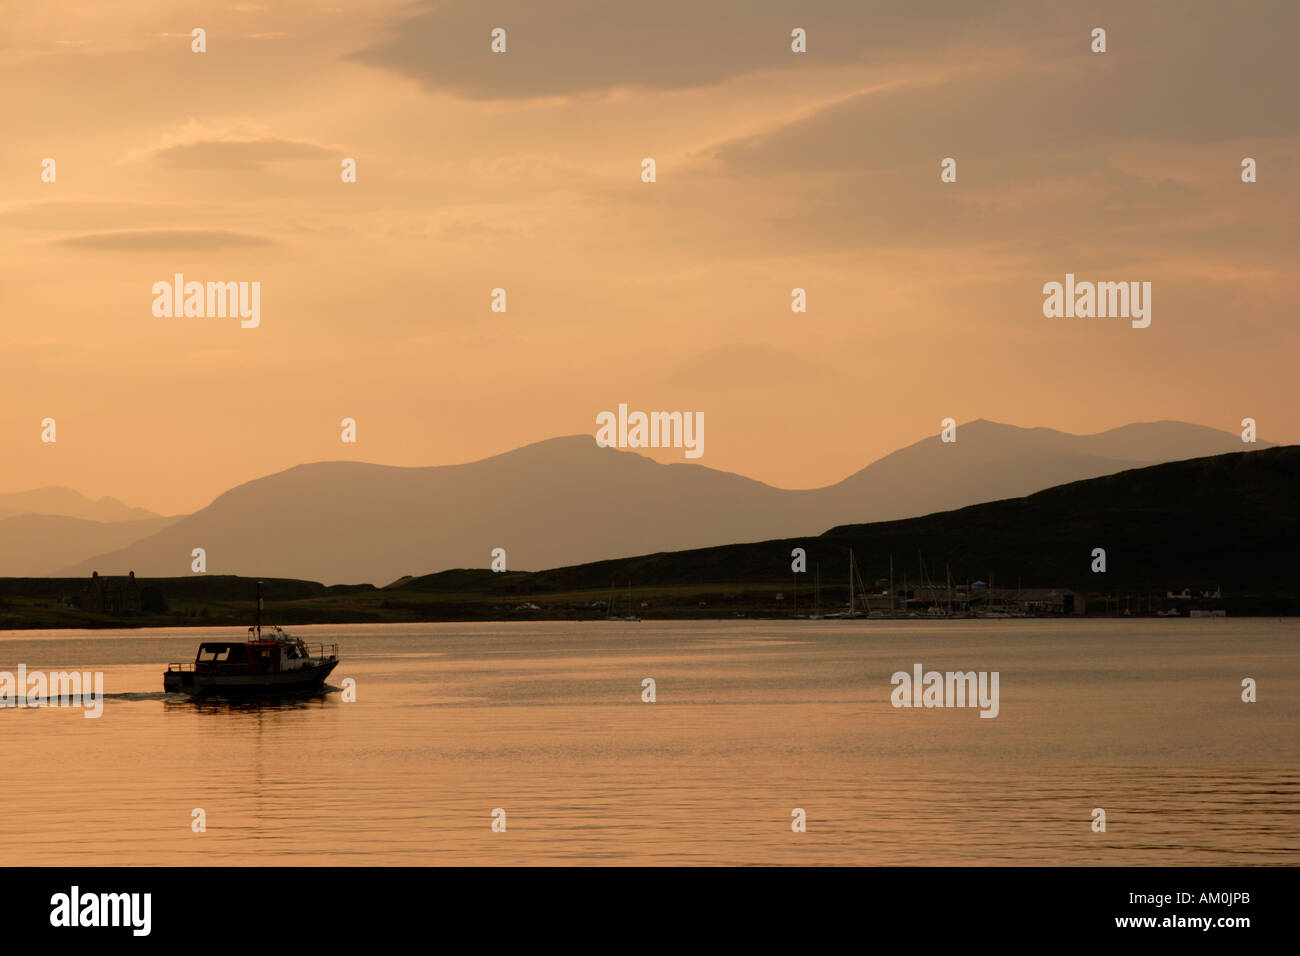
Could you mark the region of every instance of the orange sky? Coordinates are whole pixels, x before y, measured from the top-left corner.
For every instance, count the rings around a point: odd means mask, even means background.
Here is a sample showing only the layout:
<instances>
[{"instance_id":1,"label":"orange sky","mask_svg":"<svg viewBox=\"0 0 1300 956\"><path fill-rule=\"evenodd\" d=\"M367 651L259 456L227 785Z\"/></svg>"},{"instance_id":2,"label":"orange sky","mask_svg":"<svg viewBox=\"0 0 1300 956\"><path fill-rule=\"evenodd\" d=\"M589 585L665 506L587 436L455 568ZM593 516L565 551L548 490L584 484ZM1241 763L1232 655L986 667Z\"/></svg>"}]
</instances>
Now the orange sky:
<instances>
[{"instance_id":1,"label":"orange sky","mask_svg":"<svg viewBox=\"0 0 1300 956\"><path fill-rule=\"evenodd\" d=\"M467 461L556 435L595 431L595 414L618 407L705 412L705 464L787 487L823 486L929 433L947 416L1092 432L1133 421L1180 419L1232 430L1252 415L1265 441L1297 442L1296 234L1300 140L1294 4L1059 4L918 4L668 2L650 5L577 3L276 3L46 2L8 8L0 28L0 492L59 483L167 513L195 510L234 484L307 461L350 458L408 466ZM1139 331L1120 319L1044 319L1042 285L1069 272L1087 280L1152 282L1153 324ZM232 319L155 318L151 286L179 272L194 280L261 282L261 327L248 330ZM1108 52L1088 52L1092 27L1108 28ZM808 29L808 54L789 52L793 26ZM507 28L508 53L489 52L492 27ZM357 158L358 183L340 183L341 158ZM791 288L807 289L808 314L790 313ZM957 158L958 183L940 183L939 161ZM340 442L341 418L358 420L359 443ZM1259 182L1239 181L1243 156L1259 161ZM508 290L508 313L489 311L492 288ZM190 52L192 27L207 29L207 53ZM40 442L44 417L57 420L57 444ZM645 156L657 159L658 182L640 182ZM57 160L57 182L41 182L43 158Z\"/></svg>"}]
</instances>

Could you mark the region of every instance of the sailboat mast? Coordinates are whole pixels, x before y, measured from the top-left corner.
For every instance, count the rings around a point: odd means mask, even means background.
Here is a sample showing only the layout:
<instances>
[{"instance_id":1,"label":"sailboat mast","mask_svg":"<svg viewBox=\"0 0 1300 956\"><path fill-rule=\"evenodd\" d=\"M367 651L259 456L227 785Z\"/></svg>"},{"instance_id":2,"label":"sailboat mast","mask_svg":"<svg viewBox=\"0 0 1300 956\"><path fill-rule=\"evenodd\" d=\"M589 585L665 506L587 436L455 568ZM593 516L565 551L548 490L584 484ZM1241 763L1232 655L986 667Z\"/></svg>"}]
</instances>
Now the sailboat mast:
<instances>
[{"instance_id":1,"label":"sailboat mast","mask_svg":"<svg viewBox=\"0 0 1300 956\"><path fill-rule=\"evenodd\" d=\"M854 617L855 605L853 583L853 577L854 556L852 548L850 548L849 563L849 617Z\"/></svg>"},{"instance_id":2,"label":"sailboat mast","mask_svg":"<svg viewBox=\"0 0 1300 956\"><path fill-rule=\"evenodd\" d=\"M870 591L861 575L860 568L857 568L855 562L855 579L858 586L858 591L862 594L864 602L864 617L870 618L871 614L870 597Z\"/></svg>"},{"instance_id":3,"label":"sailboat mast","mask_svg":"<svg viewBox=\"0 0 1300 956\"><path fill-rule=\"evenodd\" d=\"M894 607L894 575L892 553L890 556L890 616L893 617L895 612Z\"/></svg>"},{"instance_id":4,"label":"sailboat mast","mask_svg":"<svg viewBox=\"0 0 1300 956\"><path fill-rule=\"evenodd\" d=\"M255 620L256 635L259 642L261 638L261 624L260 622L263 604L262 589L263 582L259 580L257 583L257 594Z\"/></svg>"}]
</instances>

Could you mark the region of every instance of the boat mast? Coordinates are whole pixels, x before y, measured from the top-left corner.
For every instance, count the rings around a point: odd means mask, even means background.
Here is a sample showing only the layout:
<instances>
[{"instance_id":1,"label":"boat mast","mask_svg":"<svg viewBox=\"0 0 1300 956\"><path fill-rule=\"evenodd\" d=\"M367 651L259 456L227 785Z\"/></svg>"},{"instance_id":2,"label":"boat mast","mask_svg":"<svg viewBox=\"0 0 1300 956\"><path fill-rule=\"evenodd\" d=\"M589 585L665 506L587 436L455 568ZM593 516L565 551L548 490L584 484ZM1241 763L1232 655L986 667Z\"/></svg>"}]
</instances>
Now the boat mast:
<instances>
[{"instance_id":1,"label":"boat mast","mask_svg":"<svg viewBox=\"0 0 1300 956\"><path fill-rule=\"evenodd\" d=\"M262 596L262 581L257 581L257 594L255 624L255 629L257 640L261 641L261 626L260 621L263 601Z\"/></svg>"},{"instance_id":2,"label":"boat mast","mask_svg":"<svg viewBox=\"0 0 1300 956\"><path fill-rule=\"evenodd\" d=\"M891 553L890 558L890 617L893 618L895 613L894 602L894 578L893 559Z\"/></svg>"},{"instance_id":3,"label":"boat mast","mask_svg":"<svg viewBox=\"0 0 1300 956\"><path fill-rule=\"evenodd\" d=\"M849 561L849 618L855 616L855 602L854 597L853 578L854 556L852 548L850 548Z\"/></svg>"},{"instance_id":4,"label":"boat mast","mask_svg":"<svg viewBox=\"0 0 1300 956\"><path fill-rule=\"evenodd\" d=\"M871 614L870 599L870 593L861 574L860 568L856 566L855 561L854 571L857 587L863 598L864 602L864 616L869 618Z\"/></svg>"}]
</instances>

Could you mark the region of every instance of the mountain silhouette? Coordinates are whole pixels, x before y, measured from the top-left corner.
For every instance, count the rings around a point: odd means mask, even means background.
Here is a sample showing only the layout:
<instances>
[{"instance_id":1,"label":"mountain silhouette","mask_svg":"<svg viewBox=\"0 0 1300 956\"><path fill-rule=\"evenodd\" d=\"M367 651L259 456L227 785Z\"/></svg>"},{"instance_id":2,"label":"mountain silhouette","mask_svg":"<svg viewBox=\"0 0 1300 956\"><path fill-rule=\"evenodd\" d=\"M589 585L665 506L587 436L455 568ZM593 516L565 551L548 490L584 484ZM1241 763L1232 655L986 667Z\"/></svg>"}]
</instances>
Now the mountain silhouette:
<instances>
[{"instance_id":1,"label":"mountain silhouette","mask_svg":"<svg viewBox=\"0 0 1300 956\"><path fill-rule=\"evenodd\" d=\"M61 515L21 514L0 519L0 576L41 576L51 574L73 561L80 561L86 553L120 549L155 533L180 519L172 517L155 517L146 519L105 522Z\"/></svg>"},{"instance_id":2,"label":"mountain silhouette","mask_svg":"<svg viewBox=\"0 0 1300 956\"><path fill-rule=\"evenodd\" d=\"M942 443L937 433L889 455L831 486L808 490L787 490L694 463L661 464L634 453L597 446L590 435L554 438L469 464L425 467L400 467L350 462L309 463L234 487L203 509L133 543L57 569L59 574L124 573L130 569L143 577L190 574L193 548L205 549L207 572L308 579L328 583L386 582L443 568L487 568L495 548L505 549L510 570L539 570L627 556L818 533L834 526L908 518L1031 493L1057 485L1151 464L1270 447L1266 442L1245 447L1237 434L1179 422L1140 423L1085 436L978 420L959 426L955 443Z\"/></svg>"},{"instance_id":3,"label":"mountain silhouette","mask_svg":"<svg viewBox=\"0 0 1300 956\"><path fill-rule=\"evenodd\" d=\"M14 493L0 494L0 519L23 514L54 515L103 522L135 521L156 518L160 516L146 509L129 507L115 498L105 497L94 500L70 488L52 486Z\"/></svg>"}]
</instances>

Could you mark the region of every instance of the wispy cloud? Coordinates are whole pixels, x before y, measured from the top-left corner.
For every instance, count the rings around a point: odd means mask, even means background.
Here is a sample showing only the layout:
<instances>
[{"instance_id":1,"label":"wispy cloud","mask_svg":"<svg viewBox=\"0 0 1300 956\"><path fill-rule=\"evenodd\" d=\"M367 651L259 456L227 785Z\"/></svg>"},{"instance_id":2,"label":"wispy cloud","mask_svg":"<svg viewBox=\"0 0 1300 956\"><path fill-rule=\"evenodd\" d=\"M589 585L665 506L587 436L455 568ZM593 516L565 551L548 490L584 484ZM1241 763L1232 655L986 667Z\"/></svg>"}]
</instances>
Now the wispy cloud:
<instances>
[{"instance_id":1,"label":"wispy cloud","mask_svg":"<svg viewBox=\"0 0 1300 956\"><path fill-rule=\"evenodd\" d=\"M248 123L213 125L190 119L186 124L167 130L152 143L130 150L121 161L125 164L150 164L181 171L209 170L254 171L274 165L313 160L338 154L337 148L303 138L284 135L264 124Z\"/></svg>"},{"instance_id":2,"label":"wispy cloud","mask_svg":"<svg viewBox=\"0 0 1300 956\"><path fill-rule=\"evenodd\" d=\"M187 251L272 246L274 241L262 236L223 230L201 230L165 229L161 230L129 230L102 232L62 237L52 241L58 245L101 251L144 251L177 250Z\"/></svg>"},{"instance_id":3,"label":"wispy cloud","mask_svg":"<svg viewBox=\"0 0 1300 956\"><path fill-rule=\"evenodd\" d=\"M930 15L917 16L915 0L879 0L869 5L853 0L806 0L795 8L780 0L664 0L655 4L621 4L615 14L603 4L577 0L539 5L531 0L507 0L494 4L490 22L478 2L423 0L418 13L392 23L390 37L351 54L352 60L408 76L428 88L467 99L527 99L607 91L618 88L677 90L718 84L736 76L760 70L804 70L854 62L924 44L941 44L969 29L997 31L1009 10L1021 5L1013 0L972 4L950 0L928 4ZM804 28L817 55L804 58L791 55L791 28ZM490 53L489 30L499 25L507 30L508 48L504 55Z\"/></svg>"},{"instance_id":4,"label":"wispy cloud","mask_svg":"<svg viewBox=\"0 0 1300 956\"><path fill-rule=\"evenodd\" d=\"M273 164L313 159L329 155L331 151L311 143L275 138L242 140L206 140L168 146L152 150L151 157L166 168L182 170L216 169L225 170L257 170Z\"/></svg>"}]
</instances>

